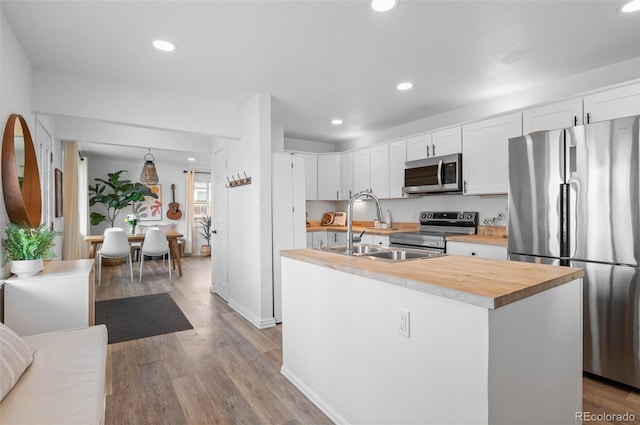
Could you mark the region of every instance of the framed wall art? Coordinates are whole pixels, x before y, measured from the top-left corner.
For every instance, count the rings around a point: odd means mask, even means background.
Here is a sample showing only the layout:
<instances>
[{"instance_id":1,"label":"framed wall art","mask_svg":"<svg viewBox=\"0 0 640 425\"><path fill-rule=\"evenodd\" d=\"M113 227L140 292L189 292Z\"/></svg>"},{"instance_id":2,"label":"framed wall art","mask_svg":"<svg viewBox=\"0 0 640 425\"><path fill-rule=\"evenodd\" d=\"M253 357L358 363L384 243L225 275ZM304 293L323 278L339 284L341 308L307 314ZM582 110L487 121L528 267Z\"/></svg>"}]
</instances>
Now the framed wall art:
<instances>
[{"instance_id":1,"label":"framed wall art","mask_svg":"<svg viewBox=\"0 0 640 425\"><path fill-rule=\"evenodd\" d=\"M55 174L54 178L55 186L55 217L63 217L63 175L61 170L55 167Z\"/></svg>"},{"instance_id":2,"label":"framed wall art","mask_svg":"<svg viewBox=\"0 0 640 425\"><path fill-rule=\"evenodd\" d=\"M138 217L138 221L161 221L163 217L162 205L162 192L161 185L152 185L148 186L152 193L158 196L154 198L150 196L145 197L145 201L136 203L133 204L133 211Z\"/></svg>"}]
</instances>

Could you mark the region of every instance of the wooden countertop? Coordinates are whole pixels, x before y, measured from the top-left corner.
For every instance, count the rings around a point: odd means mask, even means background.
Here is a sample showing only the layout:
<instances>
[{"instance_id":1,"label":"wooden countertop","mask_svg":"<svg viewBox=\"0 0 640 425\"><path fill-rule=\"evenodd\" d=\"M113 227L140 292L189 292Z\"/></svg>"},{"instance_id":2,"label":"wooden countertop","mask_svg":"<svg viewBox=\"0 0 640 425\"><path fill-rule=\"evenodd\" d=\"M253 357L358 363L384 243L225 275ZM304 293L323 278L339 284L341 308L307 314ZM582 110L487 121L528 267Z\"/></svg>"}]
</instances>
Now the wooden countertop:
<instances>
[{"instance_id":1,"label":"wooden countertop","mask_svg":"<svg viewBox=\"0 0 640 425\"><path fill-rule=\"evenodd\" d=\"M508 238L501 236L489 236L478 234L473 235L447 236L447 241L464 242L483 244L502 246L507 247L508 245Z\"/></svg>"},{"instance_id":2,"label":"wooden countertop","mask_svg":"<svg viewBox=\"0 0 640 425\"><path fill-rule=\"evenodd\" d=\"M396 285L487 308L498 308L582 277L584 273L582 269L511 261L505 261L450 255L435 258L397 262L386 262L365 257L355 257L314 249L281 250L281 256Z\"/></svg>"},{"instance_id":3,"label":"wooden countertop","mask_svg":"<svg viewBox=\"0 0 640 425\"><path fill-rule=\"evenodd\" d=\"M402 222L392 223L392 227L389 229L381 229L375 228L373 222L361 221L354 221L353 226L353 232L357 234L365 230L367 234L380 235L388 235L392 233L418 231L420 226L418 223L406 223ZM346 232L347 230L347 226L336 226L332 225L326 226L322 226L318 220L310 220L306 228L307 232L331 231Z\"/></svg>"}]
</instances>

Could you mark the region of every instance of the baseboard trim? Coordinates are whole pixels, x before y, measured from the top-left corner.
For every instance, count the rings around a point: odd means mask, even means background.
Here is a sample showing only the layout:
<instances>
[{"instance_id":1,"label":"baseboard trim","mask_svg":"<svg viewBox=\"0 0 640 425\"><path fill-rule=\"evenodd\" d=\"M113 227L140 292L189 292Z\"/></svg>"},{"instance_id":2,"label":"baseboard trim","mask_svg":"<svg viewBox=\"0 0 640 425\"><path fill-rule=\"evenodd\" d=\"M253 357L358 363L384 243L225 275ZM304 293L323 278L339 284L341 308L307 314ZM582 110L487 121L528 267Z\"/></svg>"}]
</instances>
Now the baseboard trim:
<instances>
[{"instance_id":1,"label":"baseboard trim","mask_svg":"<svg viewBox=\"0 0 640 425\"><path fill-rule=\"evenodd\" d=\"M339 414L311 389L305 384L293 373L283 365L281 368L281 374L286 378L297 388L317 407L333 422L337 424L345 424L349 423L346 419Z\"/></svg>"},{"instance_id":2,"label":"baseboard trim","mask_svg":"<svg viewBox=\"0 0 640 425\"><path fill-rule=\"evenodd\" d=\"M247 310L240 304L230 298L228 301L228 305L232 308L258 329L263 329L275 326L276 323L274 318L262 319L259 318Z\"/></svg>"}]
</instances>

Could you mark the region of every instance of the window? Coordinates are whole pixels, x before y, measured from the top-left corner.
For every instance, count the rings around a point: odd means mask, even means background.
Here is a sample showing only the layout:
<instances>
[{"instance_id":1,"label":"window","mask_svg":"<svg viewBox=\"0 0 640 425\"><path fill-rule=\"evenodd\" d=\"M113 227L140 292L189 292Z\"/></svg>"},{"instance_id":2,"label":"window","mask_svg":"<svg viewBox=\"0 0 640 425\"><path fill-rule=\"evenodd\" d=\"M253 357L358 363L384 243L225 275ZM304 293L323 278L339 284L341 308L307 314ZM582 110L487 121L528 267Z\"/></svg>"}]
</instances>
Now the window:
<instances>
[{"instance_id":1,"label":"window","mask_svg":"<svg viewBox=\"0 0 640 425\"><path fill-rule=\"evenodd\" d=\"M195 181L194 184L194 218L196 221L203 217L211 214L211 182L199 182Z\"/></svg>"}]
</instances>

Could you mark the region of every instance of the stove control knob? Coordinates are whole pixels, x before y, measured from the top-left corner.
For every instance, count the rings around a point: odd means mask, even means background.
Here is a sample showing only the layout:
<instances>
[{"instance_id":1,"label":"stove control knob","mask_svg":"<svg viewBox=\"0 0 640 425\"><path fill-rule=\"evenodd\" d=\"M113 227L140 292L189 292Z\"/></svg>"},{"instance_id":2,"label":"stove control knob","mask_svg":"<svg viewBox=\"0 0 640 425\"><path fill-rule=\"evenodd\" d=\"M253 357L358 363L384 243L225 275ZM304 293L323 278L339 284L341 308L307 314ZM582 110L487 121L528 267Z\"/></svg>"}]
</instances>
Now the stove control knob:
<instances>
[{"instance_id":1,"label":"stove control knob","mask_svg":"<svg viewBox=\"0 0 640 425\"><path fill-rule=\"evenodd\" d=\"M431 213L430 213L426 216L428 219L432 219L433 218L433 214Z\"/></svg>"},{"instance_id":2,"label":"stove control knob","mask_svg":"<svg viewBox=\"0 0 640 425\"><path fill-rule=\"evenodd\" d=\"M471 219L472 218L472 214L467 214L466 217L467 219Z\"/></svg>"},{"instance_id":3,"label":"stove control knob","mask_svg":"<svg viewBox=\"0 0 640 425\"><path fill-rule=\"evenodd\" d=\"M464 218L464 214L463 213L459 213L458 218L458 219L462 219Z\"/></svg>"}]
</instances>

